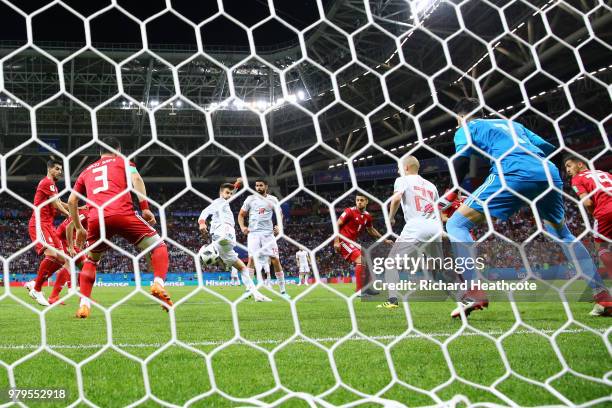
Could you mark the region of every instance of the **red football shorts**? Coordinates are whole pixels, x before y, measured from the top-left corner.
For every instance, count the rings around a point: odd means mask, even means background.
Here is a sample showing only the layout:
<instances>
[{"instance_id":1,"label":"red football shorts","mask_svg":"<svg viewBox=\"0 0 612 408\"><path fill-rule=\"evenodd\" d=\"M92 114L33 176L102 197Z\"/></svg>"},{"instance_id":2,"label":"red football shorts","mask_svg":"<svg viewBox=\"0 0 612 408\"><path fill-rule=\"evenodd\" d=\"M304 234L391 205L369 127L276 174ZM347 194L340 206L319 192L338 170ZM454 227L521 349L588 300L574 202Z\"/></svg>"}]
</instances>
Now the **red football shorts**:
<instances>
[{"instance_id":1,"label":"red football shorts","mask_svg":"<svg viewBox=\"0 0 612 408\"><path fill-rule=\"evenodd\" d=\"M63 247L60 239L55 232L55 228L51 225L45 224L41 224L42 240L50 247L52 247L62 252ZM46 249L44 245L40 242L35 242L37 241L36 227L35 224L29 224L29 235L32 241L36 243L35 250L38 255L41 255Z\"/></svg>"},{"instance_id":2,"label":"red football shorts","mask_svg":"<svg viewBox=\"0 0 612 408\"><path fill-rule=\"evenodd\" d=\"M594 224L595 238L594 237L595 242L607 242L612 241L612 212L596 220ZM608 240L603 239L603 237L607 238Z\"/></svg>"},{"instance_id":3,"label":"red football shorts","mask_svg":"<svg viewBox=\"0 0 612 408\"><path fill-rule=\"evenodd\" d=\"M353 262L361 256L361 252L360 248L354 245L349 242L340 239L340 253L343 258L348 261Z\"/></svg>"},{"instance_id":4,"label":"red football shorts","mask_svg":"<svg viewBox=\"0 0 612 408\"><path fill-rule=\"evenodd\" d=\"M131 243L137 245L143 238L157 235L156 230L147 223L136 211L134 214L126 215L115 215L104 217L105 233L105 238L109 240L116 235L123 237ZM88 223L87 240L87 246L90 247L100 240L101 236L99 219L90 219ZM109 247L104 242L91 249L92 252L103 252Z\"/></svg>"}]
</instances>

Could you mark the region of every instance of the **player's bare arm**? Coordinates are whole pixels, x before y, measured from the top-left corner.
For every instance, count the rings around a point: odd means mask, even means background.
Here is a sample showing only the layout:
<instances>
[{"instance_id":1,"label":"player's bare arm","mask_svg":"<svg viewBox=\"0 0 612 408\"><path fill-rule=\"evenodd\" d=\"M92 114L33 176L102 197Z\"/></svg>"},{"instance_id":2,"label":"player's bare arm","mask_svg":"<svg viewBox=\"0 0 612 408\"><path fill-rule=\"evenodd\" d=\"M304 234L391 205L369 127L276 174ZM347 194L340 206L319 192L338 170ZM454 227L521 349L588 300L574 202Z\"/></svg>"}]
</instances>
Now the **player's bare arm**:
<instances>
[{"instance_id":1,"label":"player's bare arm","mask_svg":"<svg viewBox=\"0 0 612 408\"><path fill-rule=\"evenodd\" d=\"M338 252L340 252L341 247L340 246L340 237L338 236L337 235L334 239L334 249ZM345 221L341 218L339 218L337 222L338 229L339 229L343 226L344 222Z\"/></svg>"},{"instance_id":2,"label":"player's bare arm","mask_svg":"<svg viewBox=\"0 0 612 408\"><path fill-rule=\"evenodd\" d=\"M209 235L208 228L207 224L205 220L203 222L202 219L199 223L199 230L201 234L204 239L207 239Z\"/></svg>"},{"instance_id":3,"label":"player's bare arm","mask_svg":"<svg viewBox=\"0 0 612 408\"><path fill-rule=\"evenodd\" d=\"M592 215L594 211L595 207L593 202L591 198L588 198L588 193L583 193L579 195L582 204L588 212L588 213Z\"/></svg>"},{"instance_id":4,"label":"player's bare arm","mask_svg":"<svg viewBox=\"0 0 612 408\"><path fill-rule=\"evenodd\" d=\"M245 218L248 213L246 210L240 209L238 216L238 222L241 230L244 235L248 235L249 231L247 224L246 226Z\"/></svg>"},{"instance_id":5,"label":"player's bare arm","mask_svg":"<svg viewBox=\"0 0 612 408\"><path fill-rule=\"evenodd\" d=\"M274 235L279 235L281 231L279 222L275 226L274 224L273 231ZM282 223L284 221L282 211L280 214L280 223Z\"/></svg>"},{"instance_id":6,"label":"player's bare arm","mask_svg":"<svg viewBox=\"0 0 612 408\"><path fill-rule=\"evenodd\" d=\"M61 213L66 217L70 216L68 204L63 202L58 198L53 201L52 205Z\"/></svg>"},{"instance_id":7,"label":"player's bare arm","mask_svg":"<svg viewBox=\"0 0 612 408\"><path fill-rule=\"evenodd\" d=\"M76 253L75 254L74 247L74 230L75 226L73 222L71 222L66 228L66 239L68 246L68 251L70 255L70 256L74 257Z\"/></svg>"},{"instance_id":8,"label":"player's bare arm","mask_svg":"<svg viewBox=\"0 0 612 408\"><path fill-rule=\"evenodd\" d=\"M156 220L154 214L149 210L148 205L147 197L146 188L145 184L142 178L138 172L135 171L131 173L131 178L132 184L135 190L139 193L138 197L143 219L151 225L156 225Z\"/></svg>"},{"instance_id":9,"label":"player's bare arm","mask_svg":"<svg viewBox=\"0 0 612 408\"><path fill-rule=\"evenodd\" d=\"M402 193L400 192L395 192L393 196L391 198L390 203L389 216L391 225L394 226L395 224L395 217L400 206L402 197Z\"/></svg>"},{"instance_id":10,"label":"player's bare arm","mask_svg":"<svg viewBox=\"0 0 612 408\"><path fill-rule=\"evenodd\" d=\"M78 203L79 199L75 192L72 192L68 200L69 212L72 219L72 223L74 224L76 235L76 245L81 249L86 239L87 233L81 222L78 212Z\"/></svg>"},{"instance_id":11,"label":"player's bare arm","mask_svg":"<svg viewBox=\"0 0 612 408\"><path fill-rule=\"evenodd\" d=\"M370 226L366 228L367 233L372 237L377 240L381 239L382 238L382 234L373 226ZM393 244L393 241L388 239L387 239L383 241L387 244Z\"/></svg>"}]
</instances>

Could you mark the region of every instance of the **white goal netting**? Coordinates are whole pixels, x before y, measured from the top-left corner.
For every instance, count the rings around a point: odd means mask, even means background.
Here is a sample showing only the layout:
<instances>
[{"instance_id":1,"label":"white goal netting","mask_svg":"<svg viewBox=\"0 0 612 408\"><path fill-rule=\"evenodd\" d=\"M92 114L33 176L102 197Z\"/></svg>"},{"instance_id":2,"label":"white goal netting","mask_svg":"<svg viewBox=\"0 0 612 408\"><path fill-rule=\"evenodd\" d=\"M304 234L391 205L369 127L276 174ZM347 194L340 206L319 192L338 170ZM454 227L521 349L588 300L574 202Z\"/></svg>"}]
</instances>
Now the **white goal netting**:
<instances>
[{"instance_id":1,"label":"white goal netting","mask_svg":"<svg viewBox=\"0 0 612 408\"><path fill-rule=\"evenodd\" d=\"M385 237L398 237L387 212L393 181L366 174L368 166L396 165L408 153L424 158L424 177L435 179L439 188L460 186L452 175L453 135L457 127L451 108L460 97L478 97L488 116L520 121L558 147L553 160L572 152L596 168L606 165L610 149L608 137L610 114L610 4L605 1L470 1L417 0L312 2L313 21L301 20L274 0L256 2L265 15L258 21L248 23L234 16L235 2L216 1L217 10L200 19L188 15L184 3L167 0L137 14L130 3L117 0L86 13L72 2L58 0L25 9L16 1L0 0L24 24L27 40L0 57L0 171L4 210L35 208L17 184L37 181L19 172L30 156L56 157L64 162L65 187L60 196L65 202L80 171L95 159L95 150L105 136L120 134L128 143L125 159L138 162L158 224L155 228L170 248L170 270L194 270L183 279L196 282L168 313L166 331L156 342L123 332L148 330L122 310L140 296L157 302L148 292L146 252L139 253L114 241L108 242L114 255L101 262L110 270L134 271L131 291L96 302L101 285L94 288L92 315L104 316L102 324L91 328L105 333L102 342L72 340L58 347L57 320L50 327L48 318L73 314L58 305L43 309L24 297L14 283L17 266L27 264L34 273L39 259L27 258L34 245L11 247L14 231L3 230L3 289L0 293L0 323L3 303L35 317L36 333L28 342L16 328L0 327L0 373L9 388L24 388L20 369L43 370L31 362L46 353L71 368L76 384L69 406L101 406L91 391L91 363L113 352L136 364L136 381L145 391L131 400L131 407L149 402L163 406L226 406L208 399L213 395L231 406L376 406L487 404L518 406L526 404L505 386L511 379L555 398L555 404L594 406L612 402L608 392L582 400L566 395L556 386L569 376L596 387L611 387L610 327L604 323L591 324L568 302L557 302L551 310L564 321L552 327L522 314L520 303L506 303L503 325L462 319L450 330L420 324L430 314L448 315L446 309L402 303L392 319L368 315L364 308L376 308L334 282L340 260L330 261L339 212L351 204L355 192L364 191L377 210L376 225ZM274 335L274 321L258 329L247 325L259 304L237 296L227 296L207 279L198 254L197 221L185 232L175 213L193 217L215 198L218 185L242 177L246 186L231 200L234 211L253 190L256 178L266 178L281 201L277 219L289 204L296 208L277 237L286 274L298 248L310 254L313 284L289 299L273 296L286 337ZM157 395L150 364L176 347L200 362L211 387L180 402ZM294 344L305 344L321 354L331 371L319 393L287 385L278 358ZM272 381L254 395L235 395L225 387L234 360L249 359L249 352L232 353L237 345L249 348L268 368ZM492 237L528 251L524 239L547 235L536 213L505 223L495 222L488 214L477 234L482 241ZM84 41L67 48L37 40L36 24L58 10L82 21ZM348 363L337 356L349 342L377 353L371 364L386 366L384 382L363 371L364 382L380 384L375 391L343 376ZM439 352L444 379L430 384L414 376L429 360L395 352L406 340L424 341ZM482 381L475 380L470 367L455 361L458 343L476 338L499 356L497 367L480 366ZM519 335L538 337L557 364L532 377L517 369L514 361L539 352L514 344ZM114 51L95 34L113 13L140 38L142 48ZM580 348L599 347L606 358L598 372L574 368L575 356L564 352L574 334L590 338L575 344ZM570 189L563 193L581 239L591 238L594 225ZM167 32L186 30L195 38L193 48L171 50L157 45L156 27ZM229 329L212 340L184 334L186 330L215 330L216 320L193 305L197 300L221 305L218 325ZM76 138L53 137L53 111L58 104L71 111L69 125ZM78 270L71 259L71 289L64 293L66 302L78 299ZM319 315L333 309L333 320L347 330L317 327ZM543 282L565 301L564 290L579 282L579 272L558 286ZM222 35L226 26L230 40L242 44L225 49L209 38ZM156 186L170 181L181 187L163 195ZM19 117L28 123L29 133L21 134L13 123ZM83 358L72 358L64 351L74 349L92 351ZM318 187L327 181L342 183L342 192ZM157 312L151 304L134 309L146 316ZM94 60L103 69L91 74L86 65ZM325 222L306 220L314 208ZM474 354L475 343L465 344L465 356ZM59 382L41 383L40 388L60 388ZM307 309L323 293L319 309ZM402 397L404 391L421 397L412 400ZM7 357L10 351L22 352L16 360ZM118 126L109 118L124 115ZM47 86L48 77L56 78L56 86ZM237 246L246 252L244 239ZM351 270L349 262L338 268Z\"/></svg>"}]
</instances>

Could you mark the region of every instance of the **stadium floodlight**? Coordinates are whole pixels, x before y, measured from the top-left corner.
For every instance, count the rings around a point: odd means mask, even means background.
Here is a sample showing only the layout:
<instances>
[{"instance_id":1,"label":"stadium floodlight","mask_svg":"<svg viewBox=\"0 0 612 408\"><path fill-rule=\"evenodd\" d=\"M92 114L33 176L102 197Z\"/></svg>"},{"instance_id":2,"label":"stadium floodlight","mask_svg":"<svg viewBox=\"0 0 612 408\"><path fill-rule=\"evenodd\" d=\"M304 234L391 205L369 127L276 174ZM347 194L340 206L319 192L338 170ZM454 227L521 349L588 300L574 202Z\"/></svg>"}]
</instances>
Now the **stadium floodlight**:
<instances>
[{"instance_id":1,"label":"stadium floodlight","mask_svg":"<svg viewBox=\"0 0 612 408\"><path fill-rule=\"evenodd\" d=\"M281 97L276 100L276 104L279 105L283 104L285 101L286 100L282 97Z\"/></svg>"},{"instance_id":2,"label":"stadium floodlight","mask_svg":"<svg viewBox=\"0 0 612 408\"><path fill-rule=\"evenodd\" d=\"M293 94L289 94L291 95L288 95L287 100L291 102L296 102L297 100L297 96Z\"/></svg>"},{"instance_id":3,"label":"stadium floodlight","mask_svg":"<svg viewBox=\"0 0 612 408\"><path fill-rule=\"evenodd\" d=\"M178 100L175 105L178 107L181 107L182 105L182 101L180 100Z\"/></svg>"},{"instance_id":4,"label":"stadium floodlight","mask_svg":"<svg viewBox=\"0 0 612 408\"><path fill-rule=\"evenodd\" d=\"M245 103L243 100L239 99L235 99L232 104L237 109L242 109L245 107Z\"/></svg>"},{"instance_id":5,"label":"stadium floodlight","mask_svg":"<svg viewBox=\"0 0 612 408\"><path fill-rule=\"evenodd\" d=\"M305 99L305 95L304 91L300 90L297 92L297 96L299 100L303 100Z\"/></svg>"},{"instance_id":6,"label":"stadium floodlight","mask_svg":"<svg viewBox=\"0 0 612 408\"><path fill-rule=\"evenodd\" d=\"M257 109L258 107L261 111L262 110L266 109L269 105L267 101L263 100L258 100L256 103Z\"/></svg>"},{"instance_id":7,"label":"stadium floodlight","mask_svg":"<svg viewBox=\"0 0 612 408\"><path fill-rule=\"evenodd\" d=\"M421 13L427 10L434 4L436 0L414 0L410 2L413 10L416 13Z\"/></svg>"},{"instance_id":8,"label":"stadium floodlight","mask_svg":"<svg viewBox=\"0 0 612 408\"><path fill-rule=\"evenodd\" d=\"M152 100L150 103L150 105L154 107L154 106L158 106L159 105L159 101L157 100Z\"/></svg>"}]
</instances>

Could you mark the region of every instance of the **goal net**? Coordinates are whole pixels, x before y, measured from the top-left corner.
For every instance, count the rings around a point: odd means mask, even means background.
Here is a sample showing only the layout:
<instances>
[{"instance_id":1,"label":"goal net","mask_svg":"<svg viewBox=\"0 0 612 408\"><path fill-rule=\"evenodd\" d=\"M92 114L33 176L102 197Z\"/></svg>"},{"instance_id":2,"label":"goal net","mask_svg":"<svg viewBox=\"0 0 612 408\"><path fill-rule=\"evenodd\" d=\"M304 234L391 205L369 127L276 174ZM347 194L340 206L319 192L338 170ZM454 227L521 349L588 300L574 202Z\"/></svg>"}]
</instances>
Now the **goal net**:
<instances>
[{"instance_id":1,"label":"goal net","mask_svg":"<svg viewBox=\"0 0 612 408\"><path fill-rule=\"evenodd\" d=\"M484 119L499 119L519 150L522 140L511 120L555 146L545 159L532 152L526 156L556 165L565 178L564 158L571 154L588 169L605 171L597 182L601 191L609 187L610 149L610 4L604 1L511 0L407 0L217 1L202 5L176 0L138 2L18 1L0 0L0 24L9 31L0 44L0 278L0 406L51 404L59 406L243 406L314 407L351 406L596 406L609 404L612 367L609 320L589 315L593 300L581 259L554 240L537 210L550 191L562 194L565 222L576 243L582 242L606 285L606 269L597 256L608 251L609 239L597 235L594 220L585 204L595 193L580 200L566 176L561 189L547 169L548 185L531 199L509 187L500 156L492 156L468 134L464 149L472 152L465 178L459 177L453 165L460 156L456 135L468 125L458 125L455 104L464 97L477 98ZM87 249L59 256L71 275L57 302L45 308L36 304L22 287L34 279L46 253L55 247L41 224L52 195L34 206L34 194L51 158L61 163L56 192L63 203L72 195L78 176L95 160L109 135L120 141L129 190L136 203L144 197L131 178L132 165L143 179L156 230L170 254L165 286L175 304L164 314L163 302L151 295L156 242L141 249L103 227L97 244L108 247L97 266L90 316L82 321L73 317L81 298L79 258ZM438 189L437 205L448 189L480 203L485 220L470 231L476 242L471 252L483 256L485 282L535 283L535 293L492 291L488 309L448 316L464 299L435 288L433 297L409 294L392 309L380 307L392 294L355 292L355 281L376 281L374 257L399 238L405 222L390 218L396 178L410 155L419 159L421 175ZM198 216L219 197L219 185L243 180L229 201L236 234L235 252L247 262L249 238L238 222L244 203L262 179L279 202L272 207L278 253L255 258L254 284L272 302L254 302L239 285L245 276L230 280L230 265L202 263L201 248L211 240L200 235ZM359 208L360 196L373 220L352 238L338 222L347 209ZM506 193L524 202L505 220L495 217L492 203ZM491 166L498 172L499 192L479 202ZM443 238L442 251L456 255L457 248ZM59 273L42 286L47 299ZM80 205L97 206L79 191ZM352 256L360 246L363 259Z\"/></svg>"}]
</instances>

